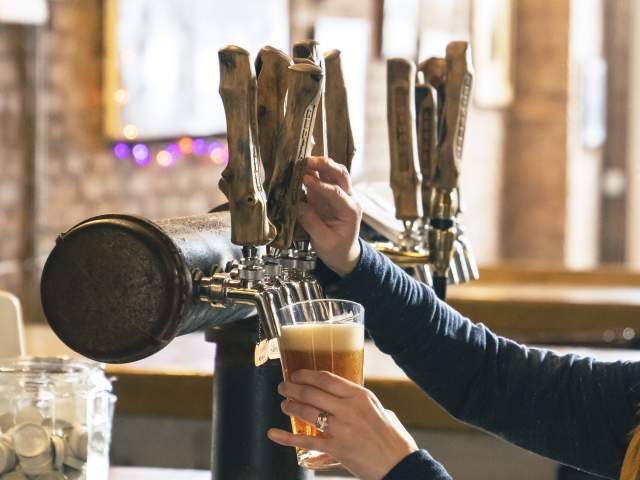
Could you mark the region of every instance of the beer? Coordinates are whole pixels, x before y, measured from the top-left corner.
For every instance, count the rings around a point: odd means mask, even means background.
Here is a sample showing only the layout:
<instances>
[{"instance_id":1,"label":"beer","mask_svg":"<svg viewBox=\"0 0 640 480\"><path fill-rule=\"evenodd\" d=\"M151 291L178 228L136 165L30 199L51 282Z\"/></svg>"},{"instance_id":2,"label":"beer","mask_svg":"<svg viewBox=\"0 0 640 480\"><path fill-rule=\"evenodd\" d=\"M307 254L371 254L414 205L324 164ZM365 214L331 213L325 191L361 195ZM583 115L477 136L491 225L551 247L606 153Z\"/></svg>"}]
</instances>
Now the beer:
<instances>
[{"instance_id":1,"label":"beer","mask_svg":"<svg viewBox=\"0 0 640 480\"><path fill-rule=\"evenodd\" d=\"M313 322L282 326L279 342L284 378L289 380L293 372L301 369L326 370L361 385L363 384L364 326L358 323L334 323L330 321L323 322ZM298 449L298 457L304 466L315 469L328 468L339 464L329 456L318 452L308 452L302 449ZM294 434L314 436L323 435L312 425L296 417L292 417L292 430Z\"/></svg>"}]
</instances>

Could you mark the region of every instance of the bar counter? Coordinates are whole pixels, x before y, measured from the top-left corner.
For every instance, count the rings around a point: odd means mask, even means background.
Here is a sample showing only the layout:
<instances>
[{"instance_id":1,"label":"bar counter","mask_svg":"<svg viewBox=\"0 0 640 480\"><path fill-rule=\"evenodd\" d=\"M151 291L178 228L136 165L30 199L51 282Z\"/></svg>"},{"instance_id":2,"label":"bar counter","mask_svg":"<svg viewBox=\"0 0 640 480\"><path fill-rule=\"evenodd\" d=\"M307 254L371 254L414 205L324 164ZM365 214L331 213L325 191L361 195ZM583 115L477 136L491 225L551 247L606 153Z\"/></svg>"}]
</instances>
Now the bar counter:
<instances>
[{"instance_id":1,"label":"bar counter","mask_svg":"<svg viewBox=\"0 0 640 480\"><path fill-rule=\"evenodd\" d=\"M112 467L110 470L110 480L203 480L211 480L211 472L202 470L190 470L170 469L148 468ZM322 475L322 480L345 480L345 476L337 477L331 477Z\"/></svg>"},{"instance_id":2,"label":"bar counter","mask_svg":"<svg viewBox=\"0 0 640 480\"><path fill-rule=\"evenodd\" d=\"M548 283L543 280L530 284L508 284L497 281L478 282L450 288L450 303L465 315L488 326L498 333L528 343L554 343L553 349L560 353L574 352L607 360L640 360L640 351L629 349L608 349L558 345L565 342L570 343L602 344L603 335L617 335L622 332L633 341L640 332L640 285L604 287L587 283L580 285ZM202 420L211 418L212 380L215 345L205 342L203 333L199 332L175 339L168 347L149 358L129 364L107 366L107 373L115 379L114 388L118 397L117 414ZM370 341L365 348L365 383L380 399L387 409L393 410L408 428L431 430L465 431L472 428L455 420L425 395L393 362L391 358L381 353ZM47 325L29 325L26 330L27 353L34 355L75 355L57 339Z\"/></svg>"}]
</instances>

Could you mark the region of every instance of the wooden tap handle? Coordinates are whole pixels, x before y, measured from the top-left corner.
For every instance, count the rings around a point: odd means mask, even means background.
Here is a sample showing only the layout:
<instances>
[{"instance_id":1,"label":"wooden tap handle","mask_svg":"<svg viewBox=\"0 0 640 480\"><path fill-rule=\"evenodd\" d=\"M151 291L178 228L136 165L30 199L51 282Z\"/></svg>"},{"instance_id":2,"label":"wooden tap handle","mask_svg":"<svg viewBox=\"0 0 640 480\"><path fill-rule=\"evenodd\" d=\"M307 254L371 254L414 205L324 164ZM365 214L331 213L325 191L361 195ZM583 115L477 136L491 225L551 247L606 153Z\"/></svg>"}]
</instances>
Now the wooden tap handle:
<instances>
[{"instance_id":1,"label":"wooden tap handle","mask_svg":"<svg viewBox=\"0 0 640 480\"><path fill-rule=\"evenodd\" d=\"M315 156L324 156L328 155L327 144L327 125L325 104L324 87L319 104L313 131L313 137L314 143L311 154ZM319 50L319 43L314 40L308 39L294 43L292 51L295 63L302 63L311 62L321 68L323 72L325 68L324 63L324 59Z\"/></svg>"},{"instance_id":2,"label":"wooden tap handle","mask_svg":"<svg viewBox=\"0 0 640 480\"><path fill-rule=\"evenodd\" d=\"M415 86L416 68L413 62L400 58L392 58L387 60L387 114L391 164L391 187L393 191L397 218L407 221L413 221L423 217L423 211L421 197L421 187L422 177L418 158L415 131Z\"/></svg>"},{"instance_id":3,"label":"wooden tap handle","mask_svg":"<svg viewBox=\"0 0 640 480\"><path fill-rule=\"evenodd\" d=\"M255 61L255 66L257 77L257 111L260 152L264 171L264 187L268 187L273 171L278 136L284 120L287 69L293 62L287 54L271 46L266 46L260 50Z\"/></svg>"},{"instance_id":4,"label":"wooden tap handle","mask_svg":"<svg viewBox=\"0 0 640 480\"><path fill-rule=\"evenodd\" d=\"M311 39L304 39L306 40L299 41L295 43L292 48L293 57L303 58L307 58L313 62L317 65L319 65L321 61L321 56L319 52L319 42Z\"/></svg>"},{"instance_id":5,"label":"wooden tap handle","mask_svg":"<svg viewBox=\"0 0 640 480\"><path fill-rule=\"evenodd\" d=\"M260 162L260 152L257 143L256 80L248 51L236 46L227 46L218 51L220 70L220 85L219 90L224 106L227 124L227 137L229 152L229 162L223 171L219 185L229 201L232 224L231 240L234 244L244 246L255 246L268 244L276 235L275 228L268 218L266 196L259 174Z\"/></svg>"},{"instance_id":6,"label":"wooden tap handle","mask_svg":"<svg viewBox=\"0 0 640 480\"><path fill-rule=\"evenodd\" d=\"M418 69L424 76L425 82L429 84L436 89L437 95L438 142L438 146L443 138L443 132L441 132L441 121L442 123L446 94L447 63L445 58L432 57L418 64Z\"/></svg>"},{"instance_id":7,"label":"wooden tap handle","mask_svg":"<svg viewBox=\"0 0 640 480\"><path fill-rule=\"evenodd\" d=\"M456 41L448 44L446 52L447 69L446 82L446 96L443 116L441 122L444 135L441 141L439 158L438 171L436 178L436 187L448 189L457 188L459 178L468 109L471 94L472 80L472 74L471 51L468 42Z\"/></svg>"},{"instance_id":8,"label":"wooden tap handle","mask_svg":"<svg viewBox=\"0 0 640 480\"><path fill-rule=\"evenodd\" d=\"M324 80L322 71L319 66L304 63L288 66L288 83L287 106L276 155L276 160L269 188L268 203L269 218L277 225L278 233L271 246L281 250L291 247L297 215L297 205L302 195L302 180L306 164L311 148L311 135Z\"/></svg>"},{"instance_id":9,"label":"wooden tap handle","mask_svg":"<svg viewBox=\"0 0 640 480\"><path fill-rule=\"evenodd\" d=\"M328 156L338 163L344 165L350 172L352 160L355 152L353 136L349 116L347 96L341 65L340 50L332 50L324 54L325 64L325 108L327 123L327 149Z\"/></svg>"},{"instance_id":10,"label":"wooden tap handle","mask_svg":"<svg viewBox=\"0 0 640 480\"><path fill-rule=\"evenodd\" d=\"M426 217L430 216L431 210L430 204L432 187L435 179L438 156L438 142L437 130L438 126L437 109L437 94L436 89L429 84L424 83L415 86L416 120L416 130L418 153L422 178L422 194L423 212Z\"/></svg>"}]
</instances>

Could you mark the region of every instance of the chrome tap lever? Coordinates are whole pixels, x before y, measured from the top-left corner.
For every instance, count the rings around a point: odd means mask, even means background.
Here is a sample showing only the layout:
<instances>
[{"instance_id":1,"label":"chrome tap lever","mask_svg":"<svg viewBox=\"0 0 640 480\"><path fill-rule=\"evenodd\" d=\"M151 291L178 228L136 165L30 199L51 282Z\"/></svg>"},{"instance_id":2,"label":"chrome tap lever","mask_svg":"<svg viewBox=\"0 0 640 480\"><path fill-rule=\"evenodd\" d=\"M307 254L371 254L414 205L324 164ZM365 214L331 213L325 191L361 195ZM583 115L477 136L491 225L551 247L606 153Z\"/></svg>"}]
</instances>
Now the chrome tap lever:
<instances>
[{"instance_id":1,"label":"chrome tap lever","mask_svg":"<svg viewBox=\"0 0 640 480\"><path fill-rule=\"evenodd\" d=\"M464 234L464 230L459 227L459 234L457 240L462 247L464 254L464 258L466 262L470 280L478 280L480 276L474 252L473 251L470 240Z\"/></svg>"},{"instance_id":2,"label":"chrome tap lever","mask_svg":"<svg viewBox=\"0 0 640 480\"><path fill-rule=\"evenodd\" d=\"M451 267L455 268L458 273L458 282L454 283L465 283L470 281L470 275L465 257L463 248L459 241L457 237L454 245L455 251L454 249L453 261Z\"/></svg>"}]
</instances>

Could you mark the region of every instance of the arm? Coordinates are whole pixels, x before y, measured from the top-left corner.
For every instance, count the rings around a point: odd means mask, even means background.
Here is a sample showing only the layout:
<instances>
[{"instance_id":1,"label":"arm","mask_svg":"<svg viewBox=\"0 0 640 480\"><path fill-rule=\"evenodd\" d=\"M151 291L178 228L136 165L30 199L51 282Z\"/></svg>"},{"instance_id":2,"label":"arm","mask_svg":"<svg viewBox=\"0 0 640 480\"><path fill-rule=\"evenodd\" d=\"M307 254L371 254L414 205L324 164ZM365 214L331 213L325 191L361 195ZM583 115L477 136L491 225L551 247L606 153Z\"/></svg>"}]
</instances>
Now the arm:
<instances>
[{"instance_id":1,"label":"arm","mask_svg":"<svg viewBox=\"0 0 640 480\"><path fill-rule=\"evenodd\" d=\"M361 241L361 257L354 270L334 287L336 294L364 304L366 311L366 325L379 348L392 356L402 369L433 398L459 419L481 427L525 448L567 464L610 477L618 476L631 431L637 423L636 413L640 397L640 363L604 363L571 355L560 357L548 351L526 347L494 334L481 324L474 324L437 299L431 289L415 281L365 243Z\"/></svg>"}]
</instances>

